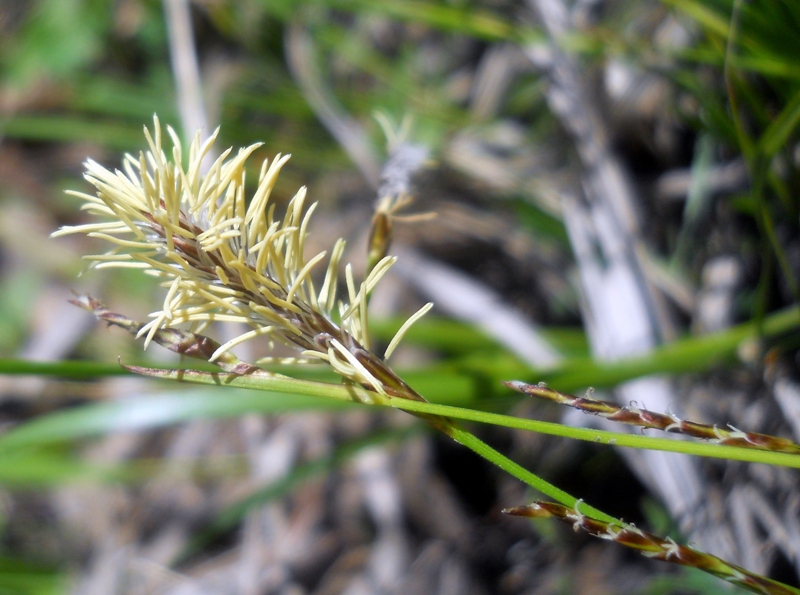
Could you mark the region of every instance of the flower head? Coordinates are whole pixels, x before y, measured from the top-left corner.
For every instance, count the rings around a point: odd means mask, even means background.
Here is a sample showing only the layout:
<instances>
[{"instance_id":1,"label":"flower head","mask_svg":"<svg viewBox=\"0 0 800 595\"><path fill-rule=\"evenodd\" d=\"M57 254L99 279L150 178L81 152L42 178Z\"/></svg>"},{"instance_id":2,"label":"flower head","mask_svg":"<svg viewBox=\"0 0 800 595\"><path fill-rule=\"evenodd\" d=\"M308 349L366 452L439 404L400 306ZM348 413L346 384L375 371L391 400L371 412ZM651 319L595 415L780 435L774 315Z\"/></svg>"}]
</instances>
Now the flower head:
<instances>
[{"instance_id":1,"label":"flower head","mask_svg":"<svg viewBox=\"0 0 800 595\"><path fill-rule=\"evenodd\" d=\"M322 286L317 290L310 274L327 256L324 251L306 260L304 253L309 220L317 204L305 209L306 188L301 188L292 198L282 219L275 216L275 205L268 202L279 172L290 156L277 155L272 162L263 161L256 191L248 201L245 192L245 163L260 143L239 150L234 156L232 148L224 151L203 176L200 165L216 139L218 130L203 144L197 134L189 150L188 167L184 170L182 145L172 128L166 127L173 144L171 161L163 148L160 123L156 117L152 133L144 128L150 151L125 156L122 170L110 171L92 160L87 161L85 178L96 188L96 196L70 191L87 202L82 208L108 221L61 228L54 236L80 232L115 244L111 252L86 256L96 268L109 267L139 268L162 279L167 292L162 306L139 331L148 345L158 330L186 323L196 332L214 321L242 322L253 329L220 346L211 357L211 362L235 345L261 335L299 348L306 358L326 361L342 376L383 394L411 391L369 348L367 297L395 261L394 257L382 257L363 282L356 286L350 264L345 269L348 300L336 302L339 265L346 242L339 240L332 248ZM408 326L404 325L387 352L387 357ZM415 320L430 308L428 304L410 320ZM340 323L334 323L333 310L338 307Z\"/></svg>"}]
</instances>

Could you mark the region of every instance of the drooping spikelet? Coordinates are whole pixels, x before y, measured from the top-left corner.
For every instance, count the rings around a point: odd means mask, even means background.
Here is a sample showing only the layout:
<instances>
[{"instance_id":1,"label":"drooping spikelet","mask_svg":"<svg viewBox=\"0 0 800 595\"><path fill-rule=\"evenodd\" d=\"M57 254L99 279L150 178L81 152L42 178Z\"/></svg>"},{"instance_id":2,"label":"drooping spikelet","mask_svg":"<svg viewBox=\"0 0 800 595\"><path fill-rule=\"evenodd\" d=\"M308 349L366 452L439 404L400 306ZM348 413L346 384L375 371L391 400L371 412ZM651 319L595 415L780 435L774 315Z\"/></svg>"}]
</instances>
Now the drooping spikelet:
<instances>
[{"instance_id":1,"label":"drooping spikelet","mask_svg":"<svg viewBox=\"0 0 800 595\"><path fill-rule=\"evenodd\" d=\"M309 219L316 205L304 210L306 188L301 188L291 200L282 219L275 218L275 205L268 202L278 174L290 156L277 155L271 163L264 161L255 193L248 202L245 193L245 163L260 143L239 150L234 156L230 148L219 156L204 176L200 166L215 140L219 130L201 145L199 133L191 144L187 169L183 169L182 145L172 128L166 128L172 140L172 160L164 152L160 122L154 117L153 133L144 128L150 151L124 157L123 169L112 172L89 159L85 178L97 189L96 196L71 191L86 202L83 208L108 221L61 228L54 236L80 232L116 244L110 252L85 257L96 267L134 267L163 279L167 292L162 306L139 331L148 345L158 330L186 323L198 332L214 321L242 322L253 329L220 346L211 357L212 361L237 344L261 335L299 348L304 357L327 361L340 375L379 393L418 398L369 348L367 298L396 259L383 257L357 287L349 264L345 270L348 300L336 302L339 267L345 243L337 240L329 257L324 281L317 291L310 272L327 256L324 251L307 260L304 255ZM334 323L333 310L338 307L340 324ZM428 304L412 320L429 310ZM393 350L399 336L390 344Z\"/></svg>"},{"instance_id":2,"label":"drooping spikelet","mask_svg":"<svg viewBox=\"0 0 800 595\"><path fill-rule=\"evenodd\" d=\"M632 524L620 522L617 524L595 519L586 515L579 510L582 501L578 500L574 507L570 508L558 503L538 501L526 506L515 507L503 510L506 514L531 518L554 518L571 525L574 531L583 531L605 540L612 541L629 548L639 551L648 558L696 568L755 593L766 595L796 595L796 589L752 572L707 553L677 543L669 537L664 538L642 531Z\"/></svg>"}]
</instances>

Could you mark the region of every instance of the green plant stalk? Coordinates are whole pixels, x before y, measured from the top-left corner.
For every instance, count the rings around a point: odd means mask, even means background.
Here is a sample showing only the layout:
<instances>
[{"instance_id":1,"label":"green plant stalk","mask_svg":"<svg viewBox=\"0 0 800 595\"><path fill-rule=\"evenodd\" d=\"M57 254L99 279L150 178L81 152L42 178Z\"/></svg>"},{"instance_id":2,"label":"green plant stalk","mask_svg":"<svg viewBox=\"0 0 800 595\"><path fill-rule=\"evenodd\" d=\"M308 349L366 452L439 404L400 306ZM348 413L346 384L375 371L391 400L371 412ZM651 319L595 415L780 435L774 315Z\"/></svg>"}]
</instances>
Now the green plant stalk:
<instances>
[{"instance_id":1,"label":"green plant stalk","mask_svg":"<svg viewBox=\"0 0 800 595\"><path fill-rule=\"evenodd\" d=\"M228 386L257 390L331 398L341 401L362 403L386 406L424 415L484 423L602 444L666 451L708 457L800 468L800 456L710 443L701 443L582 428L577 428L555 423L514 417L505 415L394 397L385 397L361 387L340 385L295 379L270 373L243 376L229 373L213 373L190 370L165 370L153 368L131 367L131 371L141 375L175 381L220 386Z\"/></svg>"},{"instance_id":2,"label":"green plant stalk","mask_svg":"<svg viewBox=\"0 0 800 595\"><path fill-rule=\"evenodd\" d=\"M536 475L497 451L466 430L457 425L453 425L448 433L455 441L461 444L534 489L553 498L563 505L571 508L577 505L578 499ZM581 501L582 507L589 517L619 526L623 526L623 522Z\"/></svg>"},{"instance_id":3,"label":"green plant stalk","mask_svg":"<svg viewBox=\"0 0 800 595\"><path fill-rule=\"evenodd\" d=\"M572 427L550 422L518 418L504 415L438 404L410 402L392 398L389 405L395 408L415 412L443 415L456 419L472 421L596 443L617 446L679 453L691 455L796 468L800 468L800 455L763 451L711 443L703 443L598 430Z\"/></svg>"}]
</instances>

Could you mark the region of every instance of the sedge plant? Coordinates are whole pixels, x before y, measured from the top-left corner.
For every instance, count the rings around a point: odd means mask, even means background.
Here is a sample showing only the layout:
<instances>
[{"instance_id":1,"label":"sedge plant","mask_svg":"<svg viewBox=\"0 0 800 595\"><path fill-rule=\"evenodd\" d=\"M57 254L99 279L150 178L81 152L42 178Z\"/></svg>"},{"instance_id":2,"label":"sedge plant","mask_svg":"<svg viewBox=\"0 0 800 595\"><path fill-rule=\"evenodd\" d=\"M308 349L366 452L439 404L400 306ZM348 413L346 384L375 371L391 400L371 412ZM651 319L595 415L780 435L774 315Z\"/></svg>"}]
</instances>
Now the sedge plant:
<instances>
[{"instance_id":1,"label":"sedge plant","mask_svg":"<svg viewBox=\"0 0 800 595\"><path fill-rule=\"evenodd\" d=\"M339 293L341 261L346 243L339 239L330 250L306 259L305 246L310 218L316 205L305 206L306 188L299 189L280 218L269 196L288 155L263 162L254 194L247 196L245 164L260 144L224 151L204 174L201 164L209 153L219 131L202 143L198 134L191 144L185 168L182 144L172 128L166 128L173 148L168 156L158 118L151 131L144 128L149 150L125 157L121 170L111 171L89 159L84 177L97 189L94 195L72 192L86 202L83 208L101 221L59 229L53 236L80 233L111 243L111 251L85 257L96 268L134 268L159 279L166 292L161 308L142 323L108 310L99 300L84 295L73 302L93 312L100 320L121 327L144 339L145 347L154 342L179 353L215 364L219 371L127 367L134 373L160 378L315 396L404 409L556 502L539 502L506 510L510 515L560 518L577 529L640 550L655 559L696 567L756 593L799 594L799 590L750 572L711 555L644 532L581 501L513 462L462 427L460 418L598 442L800 467L800 447L783 439L731 429L724 430L650 412L619 407L589 398L575 398L540 386L512 381L507 386L526 394L550 400L625 423L680 433L706 440L700 444L578 428L429 403L394 371L388 362L405 332L433 306L427 303L402 325L383 353L377 353L370 342L368 300L376 286L396 260L389 253L393 217L406 200L379 200L369 245L369 266L364 280L357 284L351 265L344 266L343 299ZM239 360L230 349L257 336L292 347L297 355L280 362L323 363L342 378L341 385L296 379L260 367L270 359L253 364ZM202 333L214 322L238 322L249 330L222 344ZM316 268L325 270L320 286L314 283Z\"/></svg>"}]
</instances>

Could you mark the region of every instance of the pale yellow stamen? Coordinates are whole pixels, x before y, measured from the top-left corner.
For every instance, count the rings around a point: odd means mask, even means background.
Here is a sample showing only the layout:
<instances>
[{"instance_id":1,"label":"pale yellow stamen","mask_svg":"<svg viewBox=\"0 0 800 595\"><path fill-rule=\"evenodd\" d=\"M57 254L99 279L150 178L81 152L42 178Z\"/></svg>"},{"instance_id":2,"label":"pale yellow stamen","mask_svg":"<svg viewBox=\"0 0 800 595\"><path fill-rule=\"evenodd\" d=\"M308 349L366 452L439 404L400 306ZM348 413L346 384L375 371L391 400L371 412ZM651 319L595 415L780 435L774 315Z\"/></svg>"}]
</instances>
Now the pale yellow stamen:
<instances>
[{"instance_id":1,"label":"pale yellow stamen","mask_svg":"<svg viewBox=\"0 0 800 595\"><path fill-rule=\"evenodd\" d=\"M209 360L210 362L214 361L224 353L239 344L256 337L274 333L275 328L271 326L257 328L245 333L227 342L218 348L212 355Z\"/></svg>"},{"instance_id":2,"label":"pale yellow stamen","mask_svg":"<svg viewBox=\"0 0 800 595\"><path fill-rule=\"evenodd\" d=\"M421 308L407 320L400 327L387 347L384 356L384 360L388 360L406 333L412 325L429 311L434 304L430 301Z\"/></svg>"}]
</instances>

